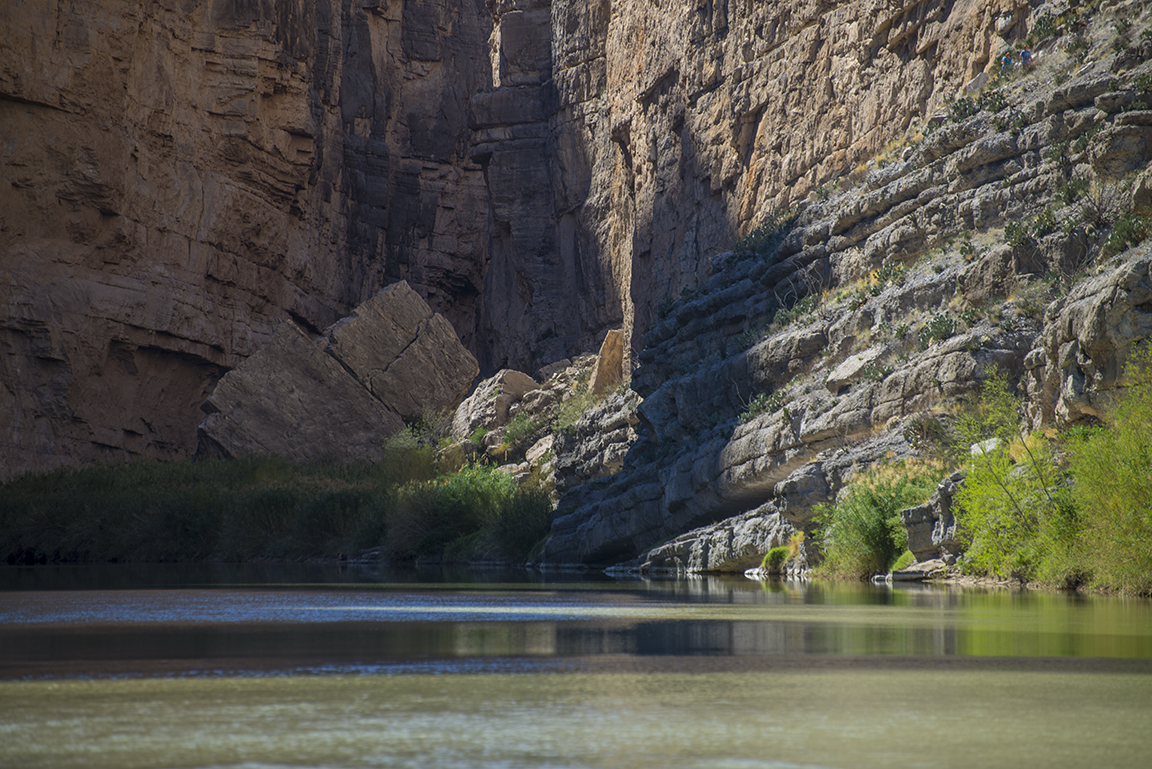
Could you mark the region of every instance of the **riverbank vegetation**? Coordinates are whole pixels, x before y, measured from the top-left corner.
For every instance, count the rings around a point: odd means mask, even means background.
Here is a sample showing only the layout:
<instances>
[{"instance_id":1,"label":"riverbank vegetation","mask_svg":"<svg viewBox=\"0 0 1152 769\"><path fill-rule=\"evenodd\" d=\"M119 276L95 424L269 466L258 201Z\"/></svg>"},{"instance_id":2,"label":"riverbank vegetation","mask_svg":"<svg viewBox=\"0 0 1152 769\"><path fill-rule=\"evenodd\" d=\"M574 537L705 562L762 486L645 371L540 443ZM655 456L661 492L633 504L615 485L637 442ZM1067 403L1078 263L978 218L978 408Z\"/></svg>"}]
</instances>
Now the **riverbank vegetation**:
<instances>
[{"instance_id":1,"label":"riverbank vegetation","mask_svg":"<svg viewBox=\"0 0 1152 769\"><path fill-rule=\"evenodd\" d=\"M385 459L375 464L297 464L277 457L171 462L144 461L23 476L0 486L0 558L15 562L239 561L333 557L379 546L384 555L397 560L421 558L525 560L544 537L552 520L549 492L537 478L523 483L489 465L467 465L451 473L438 470L434 449L405 432L391 439Z\"/></svg>"},{"instance_id":2,"label":"riverbank vegetation","mask_svg":"<svg viewBox=\"0 0 1152 769\"><path fill-rule=\"evenodd\" d=\"M900 510L926 502L945 473L944 464L937 461L924 462L909 460L879 466L860 474L836 503L818 508L819 538L824 548L824 559L818 568L819 573L826 576L862 579L905 566L914 559L908 549L907 531L900 517Z\"/></svg>"},{"instance_id":3,"label":"riverbank vegetation","mask_svg":"<svg viewBox=\"0 0 1152 769\"><path fill-rule=\"evenodd\" d=\"M1065 588L1088 586L1137 594L1152 594L1152 348L1145 347L1131 354L1116 402L1098 426L1026 431L1022 418L1022 401L1013 395L1005 378L994 375L983 384L980 398L938 434L943 473L927 474L915 463L891 464L860 475L834 505L825 510L821 541L826 556L819 570L828 575L865 577L892 569L902 542L899 509L925 501L932 491L922 481L961 468L966 472L964 482L956 493L954 511L966 549L957 563L964 574L1011 578Z\"/></svg>"}]
</instances>

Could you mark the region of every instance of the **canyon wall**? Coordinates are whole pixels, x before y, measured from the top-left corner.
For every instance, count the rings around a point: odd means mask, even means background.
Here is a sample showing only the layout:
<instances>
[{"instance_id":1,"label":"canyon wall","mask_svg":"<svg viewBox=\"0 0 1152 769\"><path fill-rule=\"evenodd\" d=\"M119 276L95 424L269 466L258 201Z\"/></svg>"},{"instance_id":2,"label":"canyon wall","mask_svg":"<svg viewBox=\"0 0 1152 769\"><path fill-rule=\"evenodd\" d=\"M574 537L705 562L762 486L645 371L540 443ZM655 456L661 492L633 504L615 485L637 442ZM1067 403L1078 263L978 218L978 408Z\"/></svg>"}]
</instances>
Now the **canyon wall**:
<instances>
[{"instance_id":1,"label":"canyon wall","mask_svg":"<svg viewBox=\"0 0 1152 769\"><path fill-rule=\"evenodd\" d=\"M250 355L288 318L316 334L387 284L405 279L473 345L488 243L488 203L482 168L469 160L468 98L491 81L487 44L492 22L482 3L319 0L16 1L0 6L0 243L0 351L0 463L6 476L25 470L138 456L189 456L204 399L220 376Z\"/></svg>"},{"instance_id":2,"label":"canyon wall","mask_svg":"<svg viewBox=\"0 0 1152 769\"><path fill-rule=\"evenodd\" d=\"M848 172L990 63L1005 39L1021 32L1028 8L1025 0L802 0L767 4L750 0L325 0L102 0L91 2L13 0L0 9L0 188L0 347L0 454L4 473L137 456L178 457L192 453L202 400L221 376L255 351L285 319L315 334L387 284L405 280L451 323L487 374L506 366L527 370L594 346L608 328L623 327L635 350L662 302L712 274L711 258L766 216Z\"/></svg>"}]
</instances>

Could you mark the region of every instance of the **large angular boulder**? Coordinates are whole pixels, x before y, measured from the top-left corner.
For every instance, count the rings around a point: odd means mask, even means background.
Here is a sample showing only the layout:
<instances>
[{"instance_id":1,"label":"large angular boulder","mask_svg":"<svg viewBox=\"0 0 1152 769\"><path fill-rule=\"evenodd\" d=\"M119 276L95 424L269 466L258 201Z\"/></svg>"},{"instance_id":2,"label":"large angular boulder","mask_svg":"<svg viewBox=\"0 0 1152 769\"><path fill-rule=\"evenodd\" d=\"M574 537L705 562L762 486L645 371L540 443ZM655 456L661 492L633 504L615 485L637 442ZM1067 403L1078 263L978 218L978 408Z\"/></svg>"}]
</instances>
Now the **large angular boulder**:
<instances>
[{"instance_id":1,"label":"large angular boulder","mask_svg":"<svg viewBox=\"0 0 1152 769\"><path fill-rule=\"evenodd\" d=\"M387 287L313 342L293 321L283 322L266 345L222 378L202 408L209 414L200 426L198 454L220 456L279 454L298 461L375 461L382 457L387 437L403 428L404 420L456 406L478 373L478 363L460 342L449 323L431 311L428 305L404 282Z\"/></svg>"},{"instance_id":2,"label":"large angular boulder","mask_svg":"<svg viewBox=\"0 0 1152 769\"><path fill-rule=\"evenodd\" d=\"M326 353L343 365L377 400L404 419L413 419L432 411L454 408L468 391L479 371L475 358L463 347L450 323L430 309L421 297L403 281L386 288L356 309L353 314L330 327L319 341Z\"/></svg>"},{"instance_id":3,"label":"large angular boulder","mask_svg":"<svg viewBox=\"0 0 1152 769\"><path fill-rule=\"evenodd\" d=\"M908 535L908 546L919 563L937 559L955 557L964 550L964 544L959 533L954 511L954 497L964 481L964 471L958 471L941 482L929 500L923 504L901 510L900 515Z\"/></svg>"},{"instance_id":4,"label":"large angular boulder","mask_svg":"<svg viewBox=\"0 0 1152 769\"><path fill-rule=\"evenodd\" d=\"M510 407L521 400L526 394L539 388L539 384L527 374L509 369L502 369L496 375L479 383L473 393L459 405L454 415L451 429L453 439L463 440L479 428L493 430L508 423Z\"/></svg>"}]
</instances>

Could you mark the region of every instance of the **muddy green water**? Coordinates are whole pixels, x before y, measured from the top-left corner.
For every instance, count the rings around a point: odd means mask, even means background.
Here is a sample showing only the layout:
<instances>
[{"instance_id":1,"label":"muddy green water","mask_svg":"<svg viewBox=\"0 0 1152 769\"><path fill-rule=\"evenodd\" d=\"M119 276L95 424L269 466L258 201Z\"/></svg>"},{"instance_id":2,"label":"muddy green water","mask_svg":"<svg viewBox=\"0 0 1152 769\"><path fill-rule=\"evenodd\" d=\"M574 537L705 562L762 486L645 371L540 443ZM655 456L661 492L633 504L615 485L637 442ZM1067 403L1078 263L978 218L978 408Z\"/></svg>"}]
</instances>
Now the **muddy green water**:
<instances>
[{"instance_id":1,"label":"muddy green water","mask_svg":"<svg viewBox=\"0 0 1152 769\"><path fill-rule=\"evenodd\" d=\"M755 582L745 580L618 581L503 574L384 572L330 567L40 569L0 569L0 766L41 767L637 767L1148 766L1152 748L1152 602L1052 594Z\"/></svg>"}]
</instances>

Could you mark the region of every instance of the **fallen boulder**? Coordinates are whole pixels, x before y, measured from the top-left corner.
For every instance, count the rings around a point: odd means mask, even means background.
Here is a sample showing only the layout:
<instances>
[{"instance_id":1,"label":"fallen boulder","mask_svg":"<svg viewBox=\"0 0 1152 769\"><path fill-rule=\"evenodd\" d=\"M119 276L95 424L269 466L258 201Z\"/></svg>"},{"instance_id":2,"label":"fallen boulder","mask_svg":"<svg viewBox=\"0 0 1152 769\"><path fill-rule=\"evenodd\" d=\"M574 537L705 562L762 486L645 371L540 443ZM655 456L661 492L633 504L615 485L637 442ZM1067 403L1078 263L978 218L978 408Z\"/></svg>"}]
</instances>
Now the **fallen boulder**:
<instances>
[{"instance_id":1,"label":"fallen boulder","mask_svg":"<svg viewBox=\"0 0 1152 769\"><path fill-rule=\"evenodd\" d=\"M202 407L209 415L198 428L198 456L232 457L259 454L278 454L297 461L374 461L382 458L387 438L404 427L404 420L456 406L478 373L478 363L460 342L450 324L432 310L405 282L388 286L313 341L293 321L285 321L262 348L223 377Z\"/></svg>"}]
</instances>

